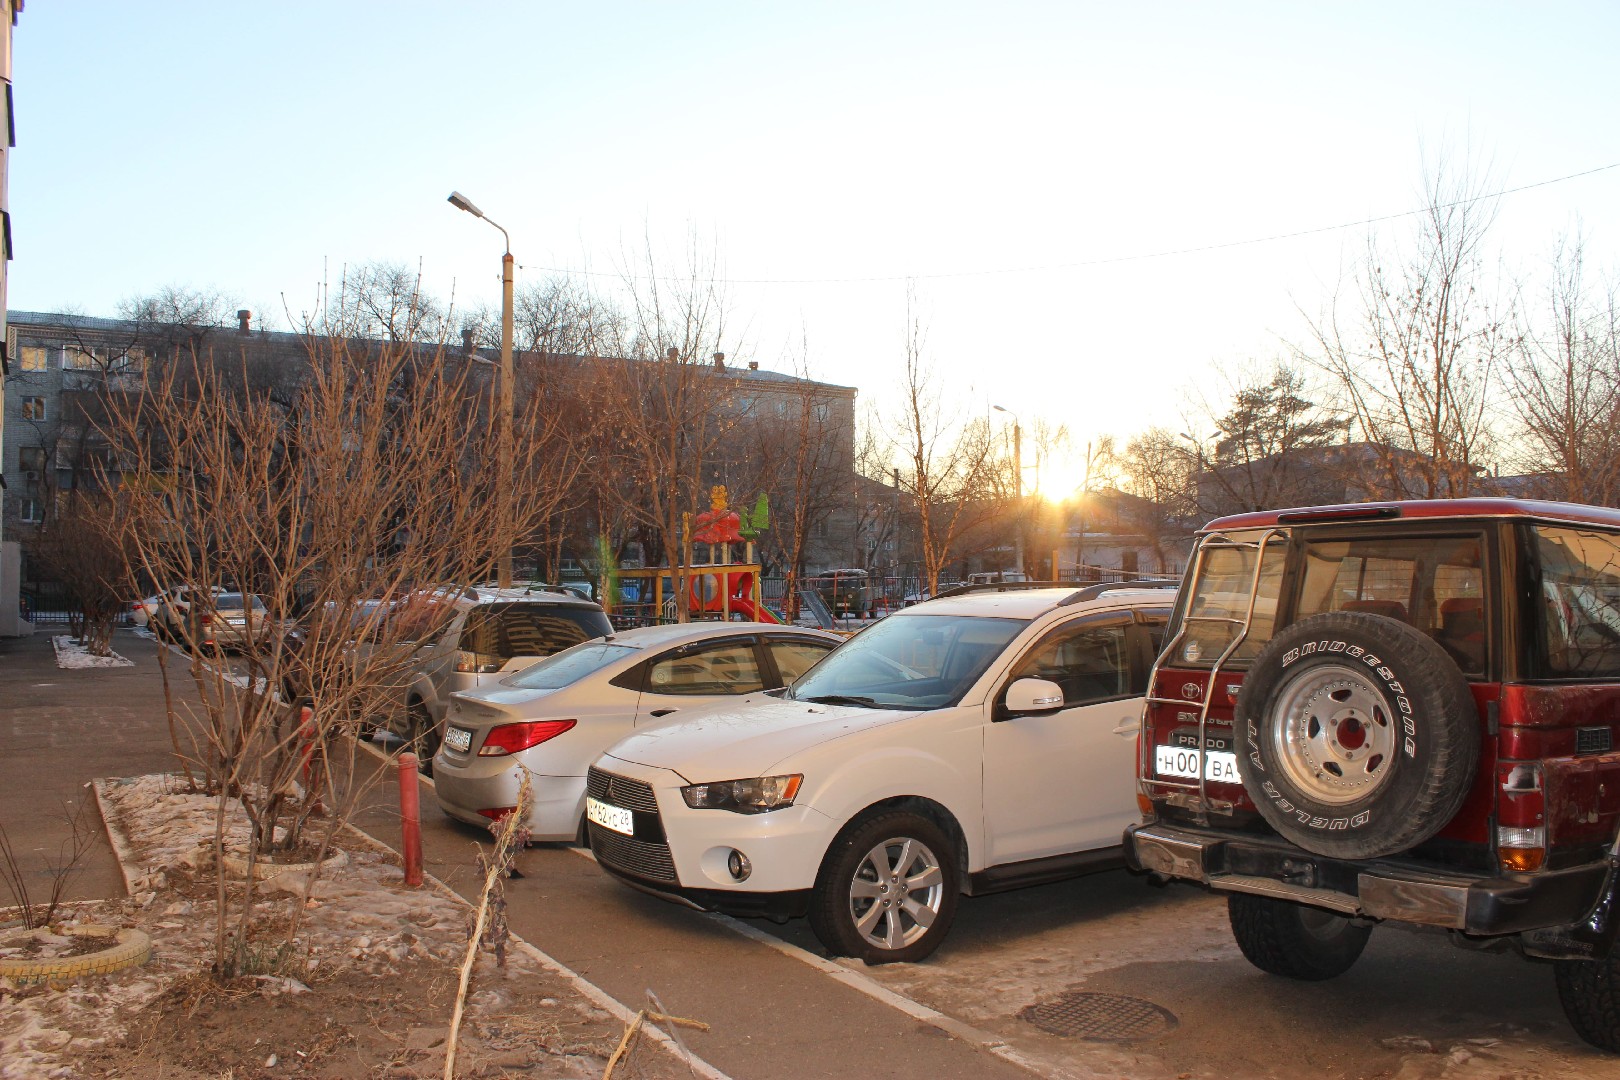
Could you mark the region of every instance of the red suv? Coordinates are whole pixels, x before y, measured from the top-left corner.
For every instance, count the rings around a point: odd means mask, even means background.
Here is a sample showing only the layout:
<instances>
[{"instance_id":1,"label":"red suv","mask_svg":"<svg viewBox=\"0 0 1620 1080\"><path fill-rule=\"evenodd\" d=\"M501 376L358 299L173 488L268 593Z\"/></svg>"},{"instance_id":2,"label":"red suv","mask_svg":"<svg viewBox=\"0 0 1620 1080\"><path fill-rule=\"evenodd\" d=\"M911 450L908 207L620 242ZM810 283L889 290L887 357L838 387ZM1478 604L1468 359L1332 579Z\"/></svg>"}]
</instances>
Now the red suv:
<instances>
[{"instance_id":1,"label":"red suv","mask_svg":"<svg viewBox=\"0 0 1620 1080\"><path fill-rule=\"evenodd\" d=\"M1137 759L1143 822L1126 831L1126 860L1162 879L1191 880L1227 894L1232 931L1247 959L1267 972L1302 979L1327 979L1350 968L1380 921L1446 928L1462 945L1506 941L1526 956L1551 960L1563 1009L1582 1039L1620 1051L1620 952L1615 951L1620 795L1620 510L1533 501L1469 499L1326 507L1239 515L1216 520L1202 529L1149 690Z\"/></svg>"}]
</instances>

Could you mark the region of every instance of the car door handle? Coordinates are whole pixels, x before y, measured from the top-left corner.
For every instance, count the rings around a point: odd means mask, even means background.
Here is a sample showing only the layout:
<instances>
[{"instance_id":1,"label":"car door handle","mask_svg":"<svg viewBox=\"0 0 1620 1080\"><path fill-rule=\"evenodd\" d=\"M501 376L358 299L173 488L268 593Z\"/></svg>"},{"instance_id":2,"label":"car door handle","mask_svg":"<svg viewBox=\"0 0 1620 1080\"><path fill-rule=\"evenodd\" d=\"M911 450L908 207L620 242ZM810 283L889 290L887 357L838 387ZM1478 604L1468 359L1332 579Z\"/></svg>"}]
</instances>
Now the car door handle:
<instances>
[{"instance_id":1,"label":"car door handle","mask_svg":"<svg viewBox=\"0 0 1620 1080\"><path fill-rule=\"evenodd\" d=\"M1120 735L1134 735L1138 733L1140 726L1140 720L1134 717L1131 717L1112 729L1112 733Z\"/></svg>"},{"instance_id":2,"label":"car door handle","mask_svg":"<svg viewBox=\"0 0 1620 1080\"><path fill-rule=\"evenodd\" d=\"M662 709L653 710L648 714L653 717L662 717L677 712L677 708L664 708Z\"/></svg>"}]
</instances>

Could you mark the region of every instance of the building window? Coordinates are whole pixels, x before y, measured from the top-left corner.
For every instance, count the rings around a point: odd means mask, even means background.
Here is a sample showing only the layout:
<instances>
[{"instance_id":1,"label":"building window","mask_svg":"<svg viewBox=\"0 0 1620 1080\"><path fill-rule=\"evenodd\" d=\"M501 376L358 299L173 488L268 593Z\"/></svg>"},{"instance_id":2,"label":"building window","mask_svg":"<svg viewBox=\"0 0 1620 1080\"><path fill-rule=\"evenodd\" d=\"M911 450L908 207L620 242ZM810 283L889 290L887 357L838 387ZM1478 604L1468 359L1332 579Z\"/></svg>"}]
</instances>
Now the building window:
<instances>
[{"instance_id":1,"label":"building window","mask_svg":"<svg viewBox=\"0 0 1620 1080\"><path fill-rule=\"evenodd\" d=\"M46 419L46 402L44 397L38 396L26 396L21 399L21 418L27 420L42 421Z\"/></svg>"},{"instance_id":2,"label":"building window","mask_svg":"<svg viewBox=\"0 0 1620 1080\"><path fill-rule=\"evenodd\" d=\"M32 345L25 345L20 348L20 370L25 371L33 371L42 372L48 369L48 351L44 346Z\"/></svg>"},{"instance_id":3,"label":"building window","mask_svg":"<svg viewBox=\"0 0 1620 1080\"><path fill-rule=\"evenodd\" d=\"M43 522L44 504L42 500L34 498L22 498L20 502L20 511L19 518L23 523L38 524Z\"/></svg>"},{"instance_id":4,"label":"building window","mask_svg":"<svg viewBox=\"0 0 1620 1080\"><path fill-rule=\"evenodd\" d=\"M99 350L69 346L64 353L64 368L75 370L97 370L101 367L99 354Z\"/></svg>"},{"instance_id":5,"label":"building window","mask_svg":"<svg viewBox=\"0 0 1620 1080\"><path fill-rule=\"evenodd\" d=\"M24 476L24 480L30 482L37 482L42 478L46 464L46 455L43 447L20 447L18 454L18 464Z\"/></svg>"}]
</instances>

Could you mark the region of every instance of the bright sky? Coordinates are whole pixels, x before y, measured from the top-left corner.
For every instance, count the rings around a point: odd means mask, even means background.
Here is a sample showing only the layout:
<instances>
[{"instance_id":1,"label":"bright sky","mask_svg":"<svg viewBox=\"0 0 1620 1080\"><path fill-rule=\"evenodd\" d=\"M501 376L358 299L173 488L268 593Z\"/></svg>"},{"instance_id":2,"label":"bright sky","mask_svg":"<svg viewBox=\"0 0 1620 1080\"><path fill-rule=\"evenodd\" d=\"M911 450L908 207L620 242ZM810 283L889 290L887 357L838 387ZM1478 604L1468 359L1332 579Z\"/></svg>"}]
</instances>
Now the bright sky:
<instances>
[{"instance_id":1,"label":"bright sky","mask_svg":"<svg viewBox=\"0 0 1620 1080\"><path fill-rule=\"evenodd\" d=\"M1560 234L1582 225L1592 265L1620 272L1620 167L1612 48L1620 36L1620 3L1387 3L556 3L394 0L275 3L31 0L16 29L10 307L114 315L120 300L170 284L221 289L278 326L315 304L319 282L368 259L421 263L427 288L462 305L499 302L500 234L444 201L457 188L510 231L522 282L558 269L594 271L604 286L639 268L646 237L677 272L690 235L718 254L730 302L735 357L786 371L805 340L813 376L859 387L864 401L894 401L903 359L906 277L916 277L931 361L949 407L968 416L1002 404L1024 424L1067 423L1078 445L1107 432L1123 439L1153 422L1181 430L1188 392L1219 393L1218 368L1277 355L1305 335L1298 309L1316 313L1364 242L1366 228L1330 228L1417 208L1426 151L1467 144L1503 190L1588 173L1504 197L1496 237L1512 272L1533 278ZM1042 474L1042 487L1073 485L1073 466Z\"/></svg>"}]
</instances>

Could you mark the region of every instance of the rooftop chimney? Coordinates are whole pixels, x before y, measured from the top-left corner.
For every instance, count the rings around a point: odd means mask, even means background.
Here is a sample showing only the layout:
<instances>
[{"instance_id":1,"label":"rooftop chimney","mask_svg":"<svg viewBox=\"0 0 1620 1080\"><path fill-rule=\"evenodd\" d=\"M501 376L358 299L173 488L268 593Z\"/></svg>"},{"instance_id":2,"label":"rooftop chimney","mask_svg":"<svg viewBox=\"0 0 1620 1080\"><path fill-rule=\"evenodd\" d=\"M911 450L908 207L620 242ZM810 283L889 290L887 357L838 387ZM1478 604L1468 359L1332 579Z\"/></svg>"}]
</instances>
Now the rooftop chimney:
<instances>
[{"instance_id":1,"label":"rooftop chimney","mask_svg":"<svg viewBox=\"0 0 1620 1080\"><path fill-rule=\"evenodd\" d=\"M251 311L247 309L239 309L236 314L239 322L239 333L243 334L247 334L251 333Z\"/></svg>"},{"instance_id":2,"label":"rooftop chimney","mask_svg":"<svg viewBox=\"0 0 1620 1080\"><path fill-rule=\"evenodd\" d=\"M461 329L462 345L464 353L471 354L475 351L473 340L473 330L469 327L465 327Z\"/></svg>"},{"instance_id":3,"label":"rooftop chimney","mask_svg":"<svg viewBox=\"0 0 1620 1080\"><path fill-rule=\"evenodd\" d=\"M717 352L713 354L714 366L716 370L724 370L725 353L721 352Z\"/></svg>"},{"instance_id":4,"label":"rooftop chimney","mask_svg":"<svg viewBox=\"0 0 1620 1080\"><path fill-rule=\"evenodd\" d=\"M758 361L749 361L748 366L748 371L757 371L759 367Z\"/></svg>"}]
</instances>

